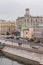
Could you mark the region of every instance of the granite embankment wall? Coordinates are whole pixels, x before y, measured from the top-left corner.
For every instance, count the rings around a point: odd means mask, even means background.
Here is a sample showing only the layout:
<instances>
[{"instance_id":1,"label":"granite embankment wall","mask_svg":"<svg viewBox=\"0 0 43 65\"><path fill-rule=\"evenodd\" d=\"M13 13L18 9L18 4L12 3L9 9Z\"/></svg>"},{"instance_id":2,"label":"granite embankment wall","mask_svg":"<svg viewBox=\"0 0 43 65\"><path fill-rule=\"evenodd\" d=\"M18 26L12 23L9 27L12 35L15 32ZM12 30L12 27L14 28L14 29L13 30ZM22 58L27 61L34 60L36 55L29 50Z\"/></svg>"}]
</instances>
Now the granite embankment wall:
<instances>
[{"instance_id":1,"label":"granite embankment wall","mask_svg":"<svg viewBox=\"0 0 43 65\"><path fill-rule=\"evenodd\" d=\"M2 52L3 52L5 56L15 59L26 64L41 65L39 64L43 65L43 53L42 52L43 50L38 50L41 48L38 46L34 47L34 46L31 47L30 45L26 45L24 44L20 45L17 43L13 43L8 41L4 41L3 39L3 41L1 40L2 43L5 43L5 45L3 49L2 48ZM43 47L42 46L42 48L43 48ZM37 53L37 51L38 51L38 52Z\"/></svg>"}]
</instances>

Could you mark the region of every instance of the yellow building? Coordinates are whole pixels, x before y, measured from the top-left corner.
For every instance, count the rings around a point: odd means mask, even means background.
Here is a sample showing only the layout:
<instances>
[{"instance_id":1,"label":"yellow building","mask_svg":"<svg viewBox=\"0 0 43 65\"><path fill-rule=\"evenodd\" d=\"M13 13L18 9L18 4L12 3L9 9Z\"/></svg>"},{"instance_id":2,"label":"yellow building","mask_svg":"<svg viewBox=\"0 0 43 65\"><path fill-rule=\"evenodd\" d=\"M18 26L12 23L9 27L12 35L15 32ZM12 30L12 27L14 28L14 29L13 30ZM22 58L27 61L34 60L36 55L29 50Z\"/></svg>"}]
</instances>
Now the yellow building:
<instances>
[{"instance_id":1,"label":"yellow building","mask_svg":"<svg viewBox=\"0 0 43 65\"><path fill-rule=\"evenodd\" d=\"M23 38L27 38L32 39L33 32L33 28L24 27L23 26L22 31Z\"/></svg>"},{"instance_id":2,"label":"yellow building","mask_svg":"<svg viewBox=\"0 0 43 65\"><path fill-rule=\"evenodd\" d=\"M7 34L8 31L10 33L11 35L11 33L16 31L16 27L15 22L0 22L0 34Z\"/></svg>"}]
</instances>

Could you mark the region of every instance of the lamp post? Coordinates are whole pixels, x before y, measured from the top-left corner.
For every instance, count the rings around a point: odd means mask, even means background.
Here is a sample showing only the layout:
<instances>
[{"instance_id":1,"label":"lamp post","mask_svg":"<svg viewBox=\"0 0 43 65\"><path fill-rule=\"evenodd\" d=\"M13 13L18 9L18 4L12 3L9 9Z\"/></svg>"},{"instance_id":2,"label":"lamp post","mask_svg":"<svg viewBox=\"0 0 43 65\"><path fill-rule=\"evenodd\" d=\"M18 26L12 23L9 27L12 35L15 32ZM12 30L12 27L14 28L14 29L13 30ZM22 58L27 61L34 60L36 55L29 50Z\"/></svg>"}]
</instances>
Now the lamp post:
<instances>
[{"instance_id":1,"label":"lamp post","mask_svg":"<svg viewBox=\"0 0 43 65\"><path fill-rule=\"evenodd\" d=\"M13 40L14 38L13 33L11 37L12 41L12 47L11 45L12 49L12 53L13 51ZM12 65L13 65L13 59L12 61Z\"/></svg>"}]
</instances>

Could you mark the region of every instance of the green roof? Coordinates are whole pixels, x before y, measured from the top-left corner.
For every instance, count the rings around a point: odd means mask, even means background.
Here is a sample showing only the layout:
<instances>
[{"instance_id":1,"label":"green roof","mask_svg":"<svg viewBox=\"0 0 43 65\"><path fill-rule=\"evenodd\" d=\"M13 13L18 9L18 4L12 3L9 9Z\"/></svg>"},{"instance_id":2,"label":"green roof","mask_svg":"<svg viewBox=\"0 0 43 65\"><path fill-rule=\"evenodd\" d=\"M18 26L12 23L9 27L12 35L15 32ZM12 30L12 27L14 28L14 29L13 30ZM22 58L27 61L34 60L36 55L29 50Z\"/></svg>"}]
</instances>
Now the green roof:
<instances>
[{"instance_id":1,"label":"green roof","mask_svg":"<svg viewBox=\"0 0 43 65\"><path fill-rule=\"evenodd\" d=\"M22 30L29 30L29 27L25 26L26 27L22 27Z\"/></svg>"},{"instance_id":2,"label":"green roof","mask_svg":"<svg viewBox=\"0 0 43 65\"><path fill-rule=\"evenodd\" d=\"M26 26L22 27L22 30L29 30L29 28L43 28L43 24L38 25L28 26Z\"/></svg>"}]
</instances>

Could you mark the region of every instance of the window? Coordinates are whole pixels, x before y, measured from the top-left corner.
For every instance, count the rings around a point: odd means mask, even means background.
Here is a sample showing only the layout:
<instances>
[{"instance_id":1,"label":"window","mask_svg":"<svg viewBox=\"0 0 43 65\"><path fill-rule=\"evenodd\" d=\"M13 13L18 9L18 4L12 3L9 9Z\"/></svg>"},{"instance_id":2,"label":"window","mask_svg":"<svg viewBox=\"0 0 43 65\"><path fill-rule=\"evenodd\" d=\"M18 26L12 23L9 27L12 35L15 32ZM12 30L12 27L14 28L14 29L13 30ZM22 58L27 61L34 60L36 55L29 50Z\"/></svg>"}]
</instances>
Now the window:
<instances>
[{"instance_id":1,"label":"window","mask_svg":"<svg viewBox=\"0 0 43 65\"><path fill-rule=\"evenodd\" d=\"M36 21L37 23L37 18Z\"/></svg>"},{"instance_id":2,"label":"window","mask_svg":"<svg viewBox=\"0 0 43 65\"><path fill-rule=\"evenodd\" d=\"M31 24L32 26L32 22L31 20Z\"/></svg>"},{"instance_id":3,"label":"window","mask_svg":"<svg viewBox=\"0 0 43 65\"><path fill-rule=\"evenodd\" d=\"M38 19L36 17L36 25L38 25Z\"/></svg>"},{"instance_id":4,"label":"window","mask_svg":"<svg viewBox=\"0 0 43 65\"><path fill-rule=\"evenodd\" d=\"M32 23L32 18L31 21Z\"/></svg>"},{"instance_id":5,"label":"window","mask_svg":"<svg viewBox=\"0 0 43 65\"><path fill-rule=\"evenodd\" d=\"M26 22L26 19L25 20Z\"/></svg>"},{"instance_id":6,"label":"window","mask_svg":"<svg viewBox=\"0 0 43 65\"><path fill-rule=\"evenodd\" d=\"M29 19L26 20L29 21Z\"/></svg>"},{"instance_id":7,"label":"window","mask_svg":"<svg viewBox=\"0 0 43 65\"><path fill-rule=\"evenodd\" d=\"M28 32L25 33L28 34Z\"/></svg>"},{"instance_id":8,"label":"window","mask_svg":"<svg viewBox=\"0 0 43 65\"><path fill-rule=\"evenodd\" d=\"M21 25L19 25L18 29L21 29Z\"/></svg>"}]
</instances>

